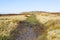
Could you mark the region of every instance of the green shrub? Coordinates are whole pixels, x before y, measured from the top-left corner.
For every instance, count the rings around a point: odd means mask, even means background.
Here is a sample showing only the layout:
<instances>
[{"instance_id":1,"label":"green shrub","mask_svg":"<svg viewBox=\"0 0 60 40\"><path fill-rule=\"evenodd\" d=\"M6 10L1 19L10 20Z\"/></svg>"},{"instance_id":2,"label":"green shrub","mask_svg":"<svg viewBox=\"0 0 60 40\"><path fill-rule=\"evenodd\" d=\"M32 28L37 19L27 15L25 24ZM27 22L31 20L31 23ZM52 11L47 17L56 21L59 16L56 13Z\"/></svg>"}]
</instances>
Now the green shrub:
<instances>
[{"instance_id":1,"label":"green shrub","mask_svg":"<svg viewBox=\"0 0 60 40\"><path fill-rule=\"evenodd\" d=\"M33 14L27 18L26 21L33 25L35 25L37 21L36 18L37 17Z\"/></svg>"}]
</instances>

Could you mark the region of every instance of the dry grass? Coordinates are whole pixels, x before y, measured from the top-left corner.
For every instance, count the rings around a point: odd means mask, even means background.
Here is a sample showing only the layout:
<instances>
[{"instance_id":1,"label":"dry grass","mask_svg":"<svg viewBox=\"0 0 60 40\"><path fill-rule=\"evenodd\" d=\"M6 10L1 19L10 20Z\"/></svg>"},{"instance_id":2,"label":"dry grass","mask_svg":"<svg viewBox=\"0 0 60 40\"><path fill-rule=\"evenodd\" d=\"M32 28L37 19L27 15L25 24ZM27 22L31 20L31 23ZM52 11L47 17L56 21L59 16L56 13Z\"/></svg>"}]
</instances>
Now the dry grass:
<instances>
[{"instance_id":1,"label":"dry grass","mask_svg":"<svg viewBox=\"0 0 60 40\"><path fill-rule=\"evenodd\" d=\"M47 29L46 32L47 30L47 34L46 37L47 35L47 40L60 40L60 31L59 33L60 27L60 16L53 14L44 13L40 13L40 14L36 12L36 16L35 14L37 20L39 20L37 21L44 25L44 27L48 28ZM6 37L11 36L10 34L10 32L16 28L18 24L18 22L26 20L27 18L25 15L20 15L16 16L0 16L0 37L1 35L0 40L2 40L1 37L3 37L8 36ZM28 21L30 20L32 25L35 20L32 16L31 18L28 18ZM42 36L37 36L39 37L35 40L39 40L41 37ZM44 40L46 39L41 39ZM35 13L34 11L33 13ZM32 19L32 20L31 21L31 19ZM52 34L53 34L53 35L52 36ZM7 38L7 40L8 40L8 39Z\"/></svg>"}]
</instances>

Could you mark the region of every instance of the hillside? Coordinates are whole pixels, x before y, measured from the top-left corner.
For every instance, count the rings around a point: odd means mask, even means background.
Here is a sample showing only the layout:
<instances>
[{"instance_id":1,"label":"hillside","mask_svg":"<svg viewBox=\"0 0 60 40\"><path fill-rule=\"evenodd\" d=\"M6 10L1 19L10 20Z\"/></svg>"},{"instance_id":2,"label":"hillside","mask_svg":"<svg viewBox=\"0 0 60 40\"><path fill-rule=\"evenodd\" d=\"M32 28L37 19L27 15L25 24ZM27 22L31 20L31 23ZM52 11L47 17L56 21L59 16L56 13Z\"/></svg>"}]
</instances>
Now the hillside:
<instances>
[{"instance_id":1,"label":"hillside","mask_svg":"<svg viewBox=\"0 0 60 40\"><path fill-rule=\"evenodd\" d=\"M34 11L30 12L23 12L19 14L0 14L0 40L60 40L60 31L59 33L60 27L60 12L51 12L37 11ZM53 35L52 36L52 34L53 34Z\"/></svg>"}]
</instances>

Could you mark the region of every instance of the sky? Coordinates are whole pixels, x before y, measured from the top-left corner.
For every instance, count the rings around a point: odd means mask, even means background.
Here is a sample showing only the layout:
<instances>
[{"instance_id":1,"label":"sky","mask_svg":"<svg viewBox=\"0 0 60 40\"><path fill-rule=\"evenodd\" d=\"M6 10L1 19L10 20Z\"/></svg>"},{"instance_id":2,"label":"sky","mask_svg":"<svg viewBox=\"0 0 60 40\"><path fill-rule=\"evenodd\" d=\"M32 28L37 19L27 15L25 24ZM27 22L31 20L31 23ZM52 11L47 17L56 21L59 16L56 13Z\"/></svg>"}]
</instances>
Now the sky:
<instances>
[{"instance_id":1,"label":"sky","mask_svg":"<svg viewBox=\"0 0 60 40\"><path fill-rule=\"evenodd\" d=\"M41 11L54 12L60 12L60 0L0 0L0 13L18 13L23 12L36 11Z\"/></svg>"}]
</instances>

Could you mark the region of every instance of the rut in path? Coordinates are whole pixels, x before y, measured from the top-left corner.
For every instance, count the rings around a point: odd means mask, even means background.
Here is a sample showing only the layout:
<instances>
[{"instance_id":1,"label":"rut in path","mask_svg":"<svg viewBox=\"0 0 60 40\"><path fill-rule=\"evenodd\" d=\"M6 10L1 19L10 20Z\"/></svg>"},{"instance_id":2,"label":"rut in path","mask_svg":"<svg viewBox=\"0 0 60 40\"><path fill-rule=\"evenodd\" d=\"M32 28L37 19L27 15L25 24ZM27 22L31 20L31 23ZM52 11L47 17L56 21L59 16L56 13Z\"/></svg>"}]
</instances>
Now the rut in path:
<instances>
[{"instance_id":1,"label":"rut in path","mask_svg":"<svg viewBox=\"0 0 60 40\"><path fill-rule=\"evenodd\" d=\"M33 40L37 39L40 35L44 35L45 31L45 28L43 27L38 23L35 24L37 25L32 25L28 23L30 22L22 21L21 21L15 30L14 29L11 33L14 37L13 36L14 40ZM43 37L40 39L38 40L43 40L44 38Z\"/></svg>"}]
</instances>

